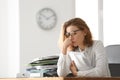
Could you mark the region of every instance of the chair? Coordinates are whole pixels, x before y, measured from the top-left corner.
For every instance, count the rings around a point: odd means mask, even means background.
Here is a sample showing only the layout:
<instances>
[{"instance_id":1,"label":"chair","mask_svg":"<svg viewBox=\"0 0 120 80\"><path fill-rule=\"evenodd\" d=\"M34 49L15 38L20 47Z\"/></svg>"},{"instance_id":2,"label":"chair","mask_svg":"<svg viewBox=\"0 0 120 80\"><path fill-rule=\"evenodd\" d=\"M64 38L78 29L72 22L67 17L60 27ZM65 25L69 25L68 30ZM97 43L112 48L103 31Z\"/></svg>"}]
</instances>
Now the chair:
<instances>
[{"instance_id":1,"label":"chair","mask_svg":"<svg viewBox=\"0 0 120 80\"><path fill-rule=\"evenodd\" d=\"M105 47L108 58L109 66L112 78L113 77L118 77L119 76L120 78L120 45L110 45Z\"/></svg>"}]
</instances>

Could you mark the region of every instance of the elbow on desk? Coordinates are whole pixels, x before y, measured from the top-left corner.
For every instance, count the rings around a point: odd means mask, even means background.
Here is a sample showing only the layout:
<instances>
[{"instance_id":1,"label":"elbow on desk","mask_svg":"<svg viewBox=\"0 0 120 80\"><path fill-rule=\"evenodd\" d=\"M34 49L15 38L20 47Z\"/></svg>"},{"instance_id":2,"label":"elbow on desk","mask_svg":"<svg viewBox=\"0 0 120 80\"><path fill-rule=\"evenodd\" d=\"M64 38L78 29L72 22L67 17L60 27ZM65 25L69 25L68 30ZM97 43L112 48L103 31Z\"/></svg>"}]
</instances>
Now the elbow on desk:
<instances>
[{"instance_id":1,"label":"elbow on desk","mask_svg":"<svg viewBox=\"0 0 120 80\"><path fill-rule=\"evenodd\" d=\"M65 73L59 72L57 69L57 75L60 77L66 77L67 74Z\"/></svg>"}]
</instances>

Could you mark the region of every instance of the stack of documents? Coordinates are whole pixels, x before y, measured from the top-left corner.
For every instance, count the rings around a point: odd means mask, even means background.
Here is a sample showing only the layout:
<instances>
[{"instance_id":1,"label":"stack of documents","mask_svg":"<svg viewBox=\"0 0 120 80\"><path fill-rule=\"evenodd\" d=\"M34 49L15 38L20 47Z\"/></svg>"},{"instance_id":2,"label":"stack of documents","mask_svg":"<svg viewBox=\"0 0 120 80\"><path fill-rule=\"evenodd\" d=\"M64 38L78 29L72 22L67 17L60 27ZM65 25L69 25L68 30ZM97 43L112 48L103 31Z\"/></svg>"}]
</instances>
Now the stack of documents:
<instances>
[{"instance_id":1,"label":"stack of documents","mask_svg":"<svg viewBox=\"0 0 120 80\"><path fill-rule=\"evenodd\" d=\"M37 60L35 60L31 62L28 64L28 68L26 70L30 72L31 75L35 75L31 77L50 77L48 76L52 77L53 76L57 76L57 71L56 73L57 67L57 63L59 56L47 56L45 57L40 58Z\"/></svg>"}]
</instances>

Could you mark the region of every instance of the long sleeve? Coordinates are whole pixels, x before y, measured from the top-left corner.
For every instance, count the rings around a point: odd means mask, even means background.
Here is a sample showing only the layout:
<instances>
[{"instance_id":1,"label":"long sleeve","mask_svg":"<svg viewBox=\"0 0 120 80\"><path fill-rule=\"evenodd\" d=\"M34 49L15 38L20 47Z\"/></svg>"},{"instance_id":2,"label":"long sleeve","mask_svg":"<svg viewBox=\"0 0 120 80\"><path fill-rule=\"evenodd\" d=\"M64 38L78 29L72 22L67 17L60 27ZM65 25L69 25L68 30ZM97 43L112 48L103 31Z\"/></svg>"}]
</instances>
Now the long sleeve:
<instances>
[{"instance_id":1,"label":"long sleeve","mask_svg":"<svg viewBox=\"0 0 120 80\"><path fill-rule=\"evenodd\" d=\"M94 58L95 58L94 63L94 67L91 69L82 71L78 71L77 76L81 76L94 77L110 77L110 72L109 71L107 57L105 53L104 47L102 43L103 42L98 41L100 42L98 42L94 44L92 49L93 49L95 55Z\"/></svg>"},{"instance_id":2,"label":"long sleeve","mask_svg":"<svg viewBox=\"0 0 120 80\"><path fill-rule=\"evenodd\" d=\"M80 50L76 51L72 51L68 53L66 54L68 55L64 55L61 53L58 61L57 68L58 68L57 70L58 76L60 76L64 77L70 73L71 71L70 72L70 67L71 61L74 61L76 66L78 70L77 75L77 77L85 76L86 77L110 77L110 73L109 69L108 64L107 56L105 52L105 49L102 42L100 41L94 41L94 42L93 46L89 47L85 47L87 48L83 51Z\"/></svg>"},{"instance_id":3,"label":"long sleeve","mask_svg":"<svg viewBox=\"0 0 120 80\"><path fill-rule=\"evenodd\" d=\"M70 66L70 61L71 63L69 55L63 55L61 52L60 54L57 65L57 72L58 76L60 76L64 77L69 74L70 70L69 68Z\"/></svg>"}]
</instances>

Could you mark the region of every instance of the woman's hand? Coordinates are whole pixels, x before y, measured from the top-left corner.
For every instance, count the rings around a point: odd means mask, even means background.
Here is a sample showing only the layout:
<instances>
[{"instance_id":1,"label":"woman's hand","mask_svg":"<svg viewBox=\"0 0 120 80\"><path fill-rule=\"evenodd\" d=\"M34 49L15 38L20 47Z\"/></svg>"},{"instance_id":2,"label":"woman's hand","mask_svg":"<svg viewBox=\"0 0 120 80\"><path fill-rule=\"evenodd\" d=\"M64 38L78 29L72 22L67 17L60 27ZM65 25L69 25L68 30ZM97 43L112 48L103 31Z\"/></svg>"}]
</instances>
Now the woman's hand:
<instances>
[{"instance_id":1,"label":"woman's hand","mask_svg":"<svg viewBox=\"0 0 120 80\"><path fill-rule=\"evenodd\" d=\"M72 46L72 42L70 38L66 38L63 44L63 47L62 52L65 56L67 52L67 48Z\"/></svg>"},{"instance_id":2,"label":"woman's hand","mask_svg":"<svg viewBox=\"0 0 120 80\"><path fill-rule=\"evenodd\" d=\"M70 69L73 75L76 76L77 76L77 68L74 62L75 61L72 61L70 67Z\"/></svg>"}]
</instances>

